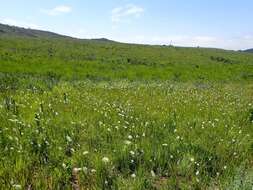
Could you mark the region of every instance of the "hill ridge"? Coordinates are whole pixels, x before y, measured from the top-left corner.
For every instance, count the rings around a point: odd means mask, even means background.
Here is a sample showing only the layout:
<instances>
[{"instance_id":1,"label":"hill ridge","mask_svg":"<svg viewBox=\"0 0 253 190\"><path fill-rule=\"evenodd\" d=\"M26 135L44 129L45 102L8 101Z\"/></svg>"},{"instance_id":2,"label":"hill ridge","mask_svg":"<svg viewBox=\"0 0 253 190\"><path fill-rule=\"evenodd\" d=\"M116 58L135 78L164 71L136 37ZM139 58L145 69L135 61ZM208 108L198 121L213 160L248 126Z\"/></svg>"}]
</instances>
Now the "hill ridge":
<instances>
[{"instance_id":1,"label":"hill ridge","mask_svg":"<svg viewBox=\"0 0 253 190\"><path fill-rule=\"evenodd\" d=\"M253 53L253 48L249 49L243 51L245 52L250 53Z\"/></svg>"},{"instance_id":2,"label":"hill ridge","mask_svg":"<svg viewBox=\"0 0 253 190\"><path fill-rule=\"evenodd\" d=\"M117 42L112 40L105 38L85 39L72 37L67 35L64 35L57 33L45 30L34 29L22 27L5 24L0 23L0 36L2 35L15 36L28 37L37 38L41 37L54 38L64 38L68 39L85 40L90 40L98 42Z\"/></svg>"}]
</instances>

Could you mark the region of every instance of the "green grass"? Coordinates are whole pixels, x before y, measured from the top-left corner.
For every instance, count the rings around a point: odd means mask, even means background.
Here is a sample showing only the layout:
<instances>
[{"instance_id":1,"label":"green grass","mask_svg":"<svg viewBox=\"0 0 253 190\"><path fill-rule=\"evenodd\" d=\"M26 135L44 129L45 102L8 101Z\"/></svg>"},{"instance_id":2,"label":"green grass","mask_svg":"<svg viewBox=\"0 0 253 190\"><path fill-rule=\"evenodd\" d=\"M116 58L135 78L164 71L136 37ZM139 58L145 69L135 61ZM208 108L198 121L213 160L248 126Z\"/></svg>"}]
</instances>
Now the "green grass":
<instances>
[{"instance_id":1,"label":"green grass","mask_svg":"<svg viewBox=\"0 0 253 190\"><path fill-rule=\"evenodd\" d=\"M141 189L145 190L172 189L236 189L251 190L253 178L253 84L253 58L251 54L212 49L133 45L126 44L58 39L44 39L0 37L0 185L1 189L72 189L73 178L77 177L80 189ZM79 171L73 176L73 170Z\"/></svg>"},{"instance_id":2,"label":"green grass","mask_svg":"<svg viewBox=\"0 0 253 190\"><path fill-rule=\"evenodd\" d=\"M22 73L43 76L53 75L65 80L80 80L87 79L100 81L105 80L125 79L130 80L171 80L183 82L192 81L202 82L219 81L223 82L240 81L252 81L253 77L253 55L245 53L214 49L192 48L185 48L157 46L131 45L127 44L72 40L62 39L24 38L0 37L0 72L5 73Z\"/></svg>"}]
</instances>

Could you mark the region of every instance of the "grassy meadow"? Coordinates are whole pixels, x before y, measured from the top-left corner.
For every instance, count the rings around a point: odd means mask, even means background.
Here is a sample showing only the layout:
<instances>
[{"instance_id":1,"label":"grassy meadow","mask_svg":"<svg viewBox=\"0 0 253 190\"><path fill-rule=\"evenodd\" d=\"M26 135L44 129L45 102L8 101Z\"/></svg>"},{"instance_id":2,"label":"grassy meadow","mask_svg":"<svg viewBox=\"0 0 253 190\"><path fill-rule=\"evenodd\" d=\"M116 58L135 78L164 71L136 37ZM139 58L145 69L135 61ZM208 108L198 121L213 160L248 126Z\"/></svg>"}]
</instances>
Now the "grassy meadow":
<instances>
[{"instance_id":1,"label":"grassy meadow","mask_svg":"<svg viewBox=\"0 0 253 190\"><path fill-rule=\"evenodd\" d=\"M80 189L85 190L108 189L136 190L201 189L252 190L253 171L253 54L202 48L182 48L170 46L154 46L125 44L103 41L96 41L69 39L32 38L5 36L0 38L0 189L21 189L30 190Z\"/></svg>"}]
</instances>

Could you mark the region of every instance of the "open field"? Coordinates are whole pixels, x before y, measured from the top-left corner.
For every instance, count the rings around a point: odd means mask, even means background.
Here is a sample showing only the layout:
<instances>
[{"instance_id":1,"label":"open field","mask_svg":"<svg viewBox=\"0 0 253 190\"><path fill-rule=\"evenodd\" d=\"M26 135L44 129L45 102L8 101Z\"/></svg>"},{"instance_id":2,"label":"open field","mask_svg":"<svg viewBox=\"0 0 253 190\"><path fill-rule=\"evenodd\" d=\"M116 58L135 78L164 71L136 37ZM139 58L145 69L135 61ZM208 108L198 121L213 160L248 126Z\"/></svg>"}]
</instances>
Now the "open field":
<instances>
[{"instance_id":1,"label":"open field","mask_svg":"<svg viewBox=\"0 0 253 190\"><path fill-rule=\"evenodd\" d=\"M213 49L134 45L96 41L78 41L74 39L60 39L8 37L0 37L0 189L72 189L72 184L75 180L81 189L141 189L145 190L172 189L232 189L252 190L253 176L253 55L245 53Z\"/></svg>"},{"instance_id":2,"label":"open field","mask_svg":"<svg viewBox=\"0 0 253 190\"><path fill-rule=\"evenodd\" d=\"M161 81L170 80L180 82L222 82L245 81L253 81L253 55L250 53L245 53L216 49L194 48L184 48L169 46L129 45L131 44L114 43L105 41L80 40L60 38L39 38L17 37L0 37L0 73L24 74L35 76L67 80L80 80L87 79L95 81L99 81L124 79L129 81L140 80L152 80Z\"/></svg>"}]
</instances>

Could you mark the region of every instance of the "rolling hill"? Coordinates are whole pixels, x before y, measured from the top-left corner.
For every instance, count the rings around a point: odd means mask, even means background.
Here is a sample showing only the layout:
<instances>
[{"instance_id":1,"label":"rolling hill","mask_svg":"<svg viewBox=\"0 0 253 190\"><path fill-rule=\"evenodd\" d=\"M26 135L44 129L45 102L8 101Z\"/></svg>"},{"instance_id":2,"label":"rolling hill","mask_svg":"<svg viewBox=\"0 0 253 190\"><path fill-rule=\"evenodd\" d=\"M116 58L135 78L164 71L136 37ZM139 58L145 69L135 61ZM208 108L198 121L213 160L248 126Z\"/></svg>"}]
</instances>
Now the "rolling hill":
<instances>
[{"instance_id":1,"label":"rolling hill","mask_svg":"<svg viewBox=\"0 0 253 190\"><path fill-rule=\"evenodd\" d=\"M238 189L247 190L252 189L253 173L253 106L252 102L253 86L253 54L241 52L216 49L142 45L118 43L105 39L82 40L47 32L4 25L0 25L0 177L0 189L57 189L126 190L133 189L140 190L185 189Z\"/></svg>"},{"instance_id":2,"label":"rolling hill","mask_svg":"<svg viewBox=\"0 0 253 190\"><path fill-rule=\"evenodd\" d=\"M253 49L248 49L243 52L253 53Z\"/></svg>"},{"instance_id":3,"label":"rolling hill","mask_svg":"<svg viewBox=\"0 0 253 190\"><path fill-rule=\"evenodd\" d=\"M2 24L0 24L0 35L9 36L29 37L34 38L40 38L44 37L51 38L62 38L67 36L60 35L52 32L43 31L39 30L30 29L19 27Z\"/></svg>"},{"instance_id":4,"label":"rolling hill","mask_svg":"<svg viewBox=\"0 0 253 190\"><path fill-rule=\"evenodd\" d=\"M59 34L52 32L40 30L25 28L3 24L0 23L0 35L3 36L21 37L40 38L60 38L81 40L82 39L78 39L71 37ZM97 39L91 39L92 41L103 42L114 42L114 41L104 38L99 38Z\"/></svg>"},{"instance_id":5,"label":"rolling hill","mask_svg":"<svg viewBox=\"0 0 253 190\"><path fill-rule=\"evenodd\" d=\"M157 46L119 43L106 39L97 39L91 40L77 39L49 32L10 26L0 24L0 72L4 75L22 75L52 77L67 80L81 80L85 79L94 80L119 80L123 79L132 80L168 80L185 82L188 81L230 81L253 80L253 57L252 55L239 52L207 48L189 48L169 46Z\"/></svg>"}]
</instances>

